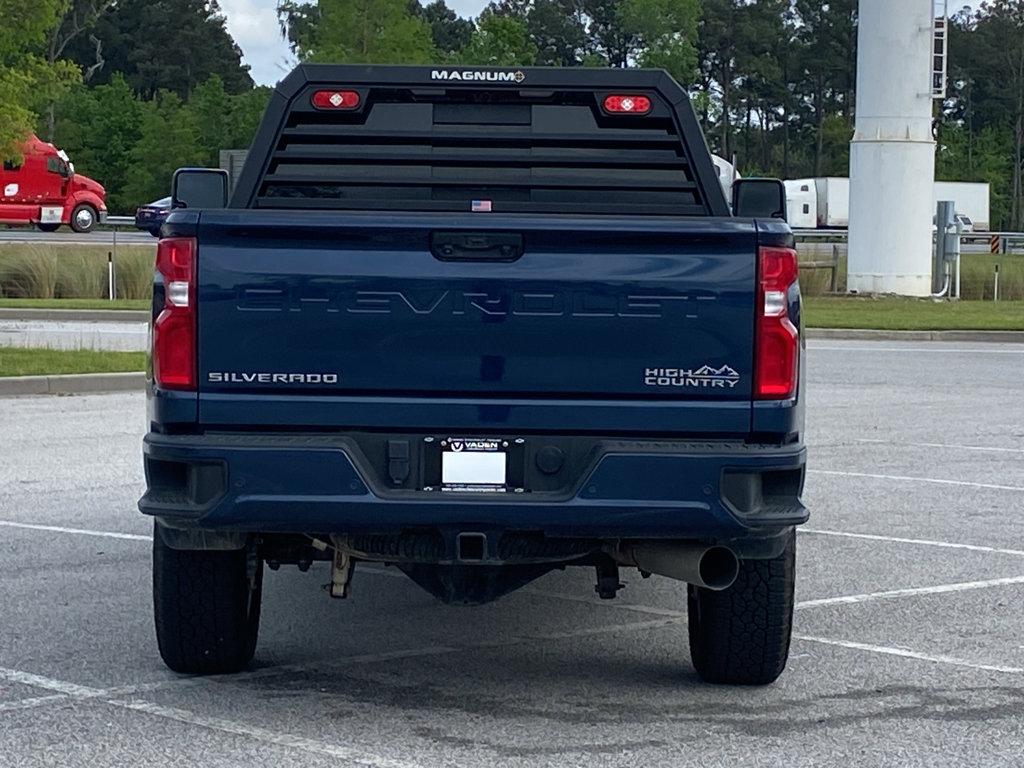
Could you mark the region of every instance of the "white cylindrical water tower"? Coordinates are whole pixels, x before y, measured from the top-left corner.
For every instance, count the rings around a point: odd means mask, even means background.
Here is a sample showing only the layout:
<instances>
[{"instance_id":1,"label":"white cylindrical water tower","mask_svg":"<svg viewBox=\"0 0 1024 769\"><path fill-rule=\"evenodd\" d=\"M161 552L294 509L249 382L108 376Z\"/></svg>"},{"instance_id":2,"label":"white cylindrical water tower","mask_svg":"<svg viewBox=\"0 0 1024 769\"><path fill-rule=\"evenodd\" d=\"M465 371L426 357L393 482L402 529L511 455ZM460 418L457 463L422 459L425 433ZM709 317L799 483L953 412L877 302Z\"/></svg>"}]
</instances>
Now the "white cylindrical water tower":
<instances>
[{"instance_id":1,"label":"white cylindrical water tower","mask_svg":"<svg viewBox=\"0 0 1024 769\"><path fill-rule=\"evenodd\" d=\"M927 296L931 291L932 234L932 195L936 148L932 133L931 60L933 43L933 0L859 0L855 135L851 143L850 172L848 290L863 293L892 293L911 296Z\"/></svg>"}]
</instances>

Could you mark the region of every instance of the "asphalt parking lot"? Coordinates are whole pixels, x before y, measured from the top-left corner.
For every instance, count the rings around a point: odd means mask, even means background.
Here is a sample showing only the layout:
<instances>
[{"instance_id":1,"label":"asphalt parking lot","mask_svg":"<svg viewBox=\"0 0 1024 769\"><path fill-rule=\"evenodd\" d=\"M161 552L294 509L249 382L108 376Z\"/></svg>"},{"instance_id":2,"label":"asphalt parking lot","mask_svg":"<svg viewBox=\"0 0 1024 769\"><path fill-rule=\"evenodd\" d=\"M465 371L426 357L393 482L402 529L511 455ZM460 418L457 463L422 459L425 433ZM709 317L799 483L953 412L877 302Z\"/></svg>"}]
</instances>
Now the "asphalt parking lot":
<instances>
[{"instance_id":1,"label":"asphalt parking lot","mask_svg":"<svg viewBox=\"0 0 1024 769\"><path fill-rule=\"evenodd\" d=\"M813 520L800 536L796 631L789 668L776 685L758 690L703 685L688 666L683 586L666 579L633 577L616 602L597 600L590 571L569 569L484 608L446 608L396 573L376 568L358 571L350 601L331 601L321 589L327 570L267 572L261 640L253 670L238 676L201 679L176 676L161 666L152 633L149 588L149 523L134 508L141 484L140 441L144 427L143 397L137 394L0 399L0 765L330 765L335 764L508 765L1017 765L1024 759L1024 345L812 341L810 347L808 416L811 465L806 496Z\"/></svg>"}]
</instances>

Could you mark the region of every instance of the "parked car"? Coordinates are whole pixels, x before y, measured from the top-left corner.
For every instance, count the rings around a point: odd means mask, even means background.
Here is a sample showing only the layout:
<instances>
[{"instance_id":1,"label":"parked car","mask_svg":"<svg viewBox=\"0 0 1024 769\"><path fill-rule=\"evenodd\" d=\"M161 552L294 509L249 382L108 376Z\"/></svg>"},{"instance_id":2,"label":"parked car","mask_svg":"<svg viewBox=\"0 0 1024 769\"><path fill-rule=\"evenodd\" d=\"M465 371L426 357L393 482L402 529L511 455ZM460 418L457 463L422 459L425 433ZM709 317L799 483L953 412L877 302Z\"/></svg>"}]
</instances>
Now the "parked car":
<instances>
[{"instance_id":1,"label":"parked car","mask_svg":"<svg viewBox=\"0 0 1024 769\"><path fill-rule=\"evenodd\" d=\"M135 219L135 225L138 229L150 232L153 236L158 237L160 228L171 209L171 197L165 197L137 208Z\"/></svg>"},{"instance_id":2,"label":"parked car","mask_svg":"<svg viewBox=\"0 0 1024 769\"><path fill-rule=\"evenodd\" d=\"M165 663L178 672L213 674L244 669L257 647L263 568L329 562L331 596L346 598L357 562L391 563L440 600L461 605L488 602L567 565L591 568L599 597L611 600L623 587L620 568L687 582L691 659L701 677L718 683L765 684L778 678L787 661L794 605L796 527L806 521L801 302L792 232L780 217L785 195L779 180L738 179L731 213L686 91L662 70L546 68L499 69L301 65L278 86L226 209L227 177L212 169L182 169L174 180L178 195L157 247L145 463L147 490L138 507L155 518L153 569L156 636Z\"/></svg>"},{"instance_id":3,"label":"parked car","mask_svg":"<svg viewBox=\"0 0 1024 769\"><path fill-rule=\"evenodd\" d=\"M74 166L64 152L33 135L23 144L21 161L5 160L0 169L0 224L17 225L34 225L44 232L53 232L63 225L68 225L76 232L87 233L106 218L105 190L98 182L75 172Z\"/></svg>"}]
</instances>

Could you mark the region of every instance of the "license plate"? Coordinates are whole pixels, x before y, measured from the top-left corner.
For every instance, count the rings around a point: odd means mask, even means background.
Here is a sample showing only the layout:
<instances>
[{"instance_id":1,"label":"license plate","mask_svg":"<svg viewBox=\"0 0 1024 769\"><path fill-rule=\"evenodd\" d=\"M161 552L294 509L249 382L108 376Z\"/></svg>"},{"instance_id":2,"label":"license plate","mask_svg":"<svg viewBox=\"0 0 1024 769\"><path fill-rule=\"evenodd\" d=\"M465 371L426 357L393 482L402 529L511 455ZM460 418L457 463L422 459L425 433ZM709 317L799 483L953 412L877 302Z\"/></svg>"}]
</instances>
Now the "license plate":
<instances>
[{"instance_id":1,"label":"license plate","mask_svg":"<svg viewBox=\"0 0 1024 769\"><path fill-rule=\"evenodd\" d=\"M53 223L60 224L61 222L63 211L62 207L52 206L42 206L40 220L43 223Z\"/></svg>"},{"instance_id":2,"label":"license plate","mask_svg":"<svg viewBox=\"0 0 1024 769\"><path fill-rule=\"evenodd\" d=\"M508 466L508 457L500 440L451 438L442 444L441 461L441 480L442 488L450 490L484 491L489 490L504 490L507 484Z\"/></svg>"}]
</instances>

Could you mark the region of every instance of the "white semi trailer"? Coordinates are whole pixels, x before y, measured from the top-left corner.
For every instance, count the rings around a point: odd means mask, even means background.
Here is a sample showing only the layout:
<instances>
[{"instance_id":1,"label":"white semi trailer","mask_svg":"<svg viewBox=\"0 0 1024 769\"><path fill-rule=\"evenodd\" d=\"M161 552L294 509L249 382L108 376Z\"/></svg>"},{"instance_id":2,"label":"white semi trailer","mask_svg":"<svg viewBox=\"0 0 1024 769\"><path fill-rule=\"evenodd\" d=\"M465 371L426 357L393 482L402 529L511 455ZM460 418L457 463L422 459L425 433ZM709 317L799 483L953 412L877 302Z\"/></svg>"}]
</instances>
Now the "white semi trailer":
<instances>
[{"instance_id":1,"label":"white semi trailer","mask_svg":"<svg viewBox=\"0 0 1024 769\"><path fill-rule=\"evenodd\" d=\"M849 179L844 177L820 177L785 181L788 220L791 227L803 229L824 228L845 228L849 226ZM990 229L990 189L988 183L935 181L931 205L934 211L937 200L952 200L956 202L955 210L958 215L964 215L972 221L974 230L981 231Z\"/></svg>"}]
</instances>

